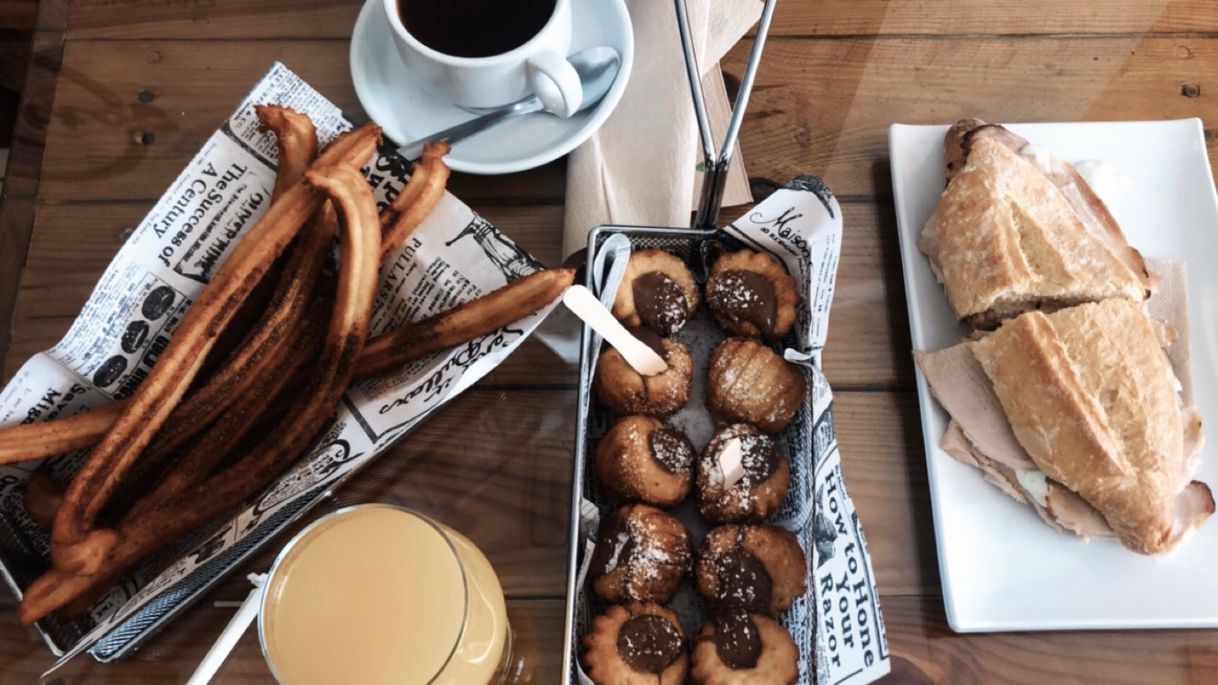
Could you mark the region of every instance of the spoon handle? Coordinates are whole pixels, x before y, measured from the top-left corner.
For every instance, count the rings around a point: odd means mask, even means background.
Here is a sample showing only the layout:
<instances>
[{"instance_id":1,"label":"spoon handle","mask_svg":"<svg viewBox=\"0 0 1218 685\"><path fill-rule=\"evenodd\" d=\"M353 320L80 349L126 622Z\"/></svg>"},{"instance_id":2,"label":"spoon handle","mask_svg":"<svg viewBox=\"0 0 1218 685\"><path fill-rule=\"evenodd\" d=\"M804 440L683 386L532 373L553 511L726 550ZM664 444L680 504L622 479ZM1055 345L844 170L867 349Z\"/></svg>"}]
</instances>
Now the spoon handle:
<instances>
[{"instance_id":1,"label":"spoon handle","mask_svg":"<svg viewBox=\"0 0 1218 685\"><path fill-rule=\"evenodd\" d=\"M541 111L544 107L537 98L530 99L499 110L491 112L403 145L397 151L407 159L414 160L420 157L424 144L445 141L451 145L475 135L501 123L529 113Z\"/></svg>"}]
</instances>

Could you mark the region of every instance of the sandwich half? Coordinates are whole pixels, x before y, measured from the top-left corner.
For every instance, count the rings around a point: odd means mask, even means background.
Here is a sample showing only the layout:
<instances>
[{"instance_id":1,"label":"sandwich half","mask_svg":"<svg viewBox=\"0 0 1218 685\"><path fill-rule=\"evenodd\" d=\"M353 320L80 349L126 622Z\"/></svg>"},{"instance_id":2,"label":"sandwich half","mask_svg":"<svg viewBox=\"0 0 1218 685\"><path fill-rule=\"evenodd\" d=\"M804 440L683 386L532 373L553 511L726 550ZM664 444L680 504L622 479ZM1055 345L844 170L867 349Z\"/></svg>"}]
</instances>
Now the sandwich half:
<instances>
[{"instance_id":1,"label":"sandwich half","mask_svg":"<svg viewBox=\"0 0 1218 685\"><path fill-rule=\"evenodd\" d=\"M991 329L1004 320L1032 310L1048 311L1116 297L1139 303L1149 295L1153 281L1139 252L1128 244L1110 212L1071 165L1044 151L1031 148L1026 141L1002 127L966 119L950 129L945 141L945 171L949 182L938 206L919 237L918 248L927 255L957 317L976 328Z\"/></svg>"},{"instance_id":2,"label":"sandwich half","mask_svg":"<svg viewBox=\"0 0 1218 685\"><path fill-rule=\"evenodd\" d=\"M1215 502L1207 485L1193 479L1203 436L1199 414L1179 401L1179 383L1162 348L1174 337L1171 329L1148 319L1141 305L1123 297L1061 309L1052 313L1030 311L1002 324L996 331L944 350L914 354L933 394L953 418L940 444L952 457L981 469L986 478L1017 499L1031 504L1049 525L1087 537L1115 536L1128 548L1144 554L1164 553L1214 512Z\"/></svg>"}]
</instances>

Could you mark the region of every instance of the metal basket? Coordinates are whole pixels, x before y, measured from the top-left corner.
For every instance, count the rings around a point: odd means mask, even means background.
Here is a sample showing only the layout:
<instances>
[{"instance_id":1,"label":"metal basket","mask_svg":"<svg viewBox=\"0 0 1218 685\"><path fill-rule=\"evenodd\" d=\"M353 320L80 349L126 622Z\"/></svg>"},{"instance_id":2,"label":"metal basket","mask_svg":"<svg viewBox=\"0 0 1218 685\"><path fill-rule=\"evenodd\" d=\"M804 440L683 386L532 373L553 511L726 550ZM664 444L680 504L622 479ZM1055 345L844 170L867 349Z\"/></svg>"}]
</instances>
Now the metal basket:
<instances>
[{"instance_id":1,"label":"metal basket","mask_svg":"<svg viewBox=\"0 0 1218 685\"><path fill-rule=\"evenodd\" d=\"M587 247L588 263L586 286L600 298L603 288L600 275L593 267L607 239L619 235L627 237L633 249L662 248L685 259L700 282L704 279L709 256L708 246L717 243L735 246L737 240L717 227L728 170L760 62L777 0L766 0L730 119L721 144L716 149L702 90L700 73L693 48L685 0L674 0L678 28L702 149L704 174L699 207L690 228L609 225L597 227L590 233ZM586 498L603 509L608 504L599 494L594 474L585 468L593 443L607 428L603 412L592 408L592 384L595 354L601 340L585 325L581 337L581 360L576 439L573 461L564 637L563 671L571 682L576 681L579 626L587 623L588 603L580 601L578 583L579 566L583 557L582 506ZM801 424L811 412L805 409L796 420Z\"/></svg>"}]
</instances>

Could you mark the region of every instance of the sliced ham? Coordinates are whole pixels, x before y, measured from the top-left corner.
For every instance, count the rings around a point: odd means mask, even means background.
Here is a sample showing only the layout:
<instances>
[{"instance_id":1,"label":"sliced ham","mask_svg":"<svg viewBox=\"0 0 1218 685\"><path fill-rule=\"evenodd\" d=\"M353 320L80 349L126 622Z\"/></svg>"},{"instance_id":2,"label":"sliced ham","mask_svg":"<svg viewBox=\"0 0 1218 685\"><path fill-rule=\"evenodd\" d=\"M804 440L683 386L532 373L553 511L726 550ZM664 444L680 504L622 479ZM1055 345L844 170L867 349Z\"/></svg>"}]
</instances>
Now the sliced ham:
<instances>
[{"instance_id":1,"label":"sliced ham","mask_svg":"<svg viewBox=\"0 0 1218 685\"><path fill-rule=\"evenodd\" d=\"M980 453L1012 469L1033 469L1037 468L1017 440L983 369L966 344L959 344L952 347L933 352L914 352L915 361L925 376L933 395L959 425L964 434Z\"/></svg>"},{"instance_id":2,"label":"sliced ham","mask_svg":"<svg viewBox=\"0 0 1218 685\"><path fill-rule=\"evenodd\" d=\"M1017 501L1031 505L1044 522L1059 532L1071 532L1085 539L1116 537L1114 532L1099 512L1077 494L1060 483L1044 476L1016 440L987 378L965 342L946 349L928 353L915 352L915 360L926 377L932 393L952 417L939 446L956 460L980 470L986 480ZM1201 418L1194 408L1184 409L1185 429L1185 454L1190 456L1182 489L1176 500L1177 521L1169 548L1215 513L1215 501L1208 486L1192 479L1202 442ZM1037 478L1045 479L1043 491L1033 491L1027 484Z\"/></svg>"},{"instance_id":3,"label":"sliced ham","mask_svg":"<svg viewBox=\"0 0 1218 685\"><path fill-rule=\"evenodd\" d=\"M1046 500L1046 507L1051 517L1064 528L1084 538L1097 537L1115 537L1114 533L1100 513L1078 495L1059 483L1049 479Z\"/></svg>"},{"instance_id":4,"label":"sliced ham","mask_svg":"<svg viewBox=\"0 0 1218 685\"><path fill-rule=\"evenodd\" d=\"M1017 501L1031 505L1045 523L1059 532L1063 532L1064 528L1057 523L1051 513L1039 502L1034 494L1027 491L1019 479L1016 471L979 453L965 436L958 423L951 421L940 443L941 448L951 456L961 462L979 469L986 480Z\"/></svg>"}]
</instances>

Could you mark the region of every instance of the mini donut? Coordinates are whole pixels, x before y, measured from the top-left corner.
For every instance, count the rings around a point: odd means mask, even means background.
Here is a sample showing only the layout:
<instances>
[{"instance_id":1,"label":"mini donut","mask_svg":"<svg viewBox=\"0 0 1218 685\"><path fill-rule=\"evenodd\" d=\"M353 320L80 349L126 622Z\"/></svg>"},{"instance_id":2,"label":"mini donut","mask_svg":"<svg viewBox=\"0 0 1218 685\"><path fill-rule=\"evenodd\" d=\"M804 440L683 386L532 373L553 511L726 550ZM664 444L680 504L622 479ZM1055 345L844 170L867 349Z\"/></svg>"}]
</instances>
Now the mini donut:
<instances>
[{"instance_id":1,"label":"mini donut","mask_svg":"<svg viewBox=\"0 0 1218 685\"><path fill-rule=\"evenodd\" d=\"M686 263L678 257L662 249L650 248L631 253L620 287L615 296L612 312L627 327L645 327L662 336L669 337L681 329L696 311L700 298L699 287Z\"/></svg>"},{"instance_id":2,"label":"mini donut","mask_svg":"<svg viewBox=\"0 0 1218 685\"><path fill-rule=\"evenodd\" d=\"M655 376L644 376L631 367L616 349L608 346L601 353L596 365L595 380L596 393L603 406L610 411L620 415L640 414L651 416L667 416L682 408L688 400L692 374L692 360L686 347L673 339L659 337L645 329L637 328L630 331L662 356L668 365L667 370Z\"/></svg>"},{"instance_id":3,"label":"mini donut","mask_svg":"<svg viewBox=\"0 0 1218 685\"><path fill-rule=\"evenodd\" d=\"M640 501L662 507L672 507L684 500L692 487L694 461L697 454L688 438L681 432L652 417L635 415L620 418L597 444L595 455L597 473L600 484L611 493L625 500Z\"/></svg>"},{"instance_id":4,"label":"mini donut","mask_svg":"<svg viewBox=\"0 0 1218 685\"><path fill-rule=\"evenodd\" d=\"M785 336L794 325L799 297L794 280L774 257L766 253L744 249L722 255L711 266L706 285L707 304L721 327L735 335L777 340Z\"/></svg>"},{"instance_id":5,"label":"mini donut","mask_svg":"<svg viewBox=\"0 0 1218 685\"><path fill-rule=\"evenodd\" d=\"M795 535L786 529L770 525L735 525L729 524L712 529L705 538L699 550L695 570L695 578L699 592L714 606L736 604L753 613L763 613L775 617L788 608L795 599L805 593L807 572L805 555Z\"/></svg>"},{"instance_id":6,"label":"mini donut","mask_svg":"<svg viewBox=\"0 0 1218 685\"><path fill-rule=\"evenodd\" d=\"M779 508L787 494L790 481L790 468L788 458L781 454L774 440L749 424L732 424L718 431L704 450L699 460L697 481L699 510L705 519L714 524L747 521L761 521ZM720 460L723 450L731 440L739 440L741 445L743 477L729 487L726 483Z\"/></svg>"},{"instance_id":7,"label":"mini donut","mask_svg":"<svg viewBox=\"0 0 1218 685\"><path fill-rule=\"evenodd\" d=\"M677 616L671 611L657 604L632 602L625 605L613 605L604 613L594 618L591 631L582 640L584 651L582 659L587 675L595 685L683 685L688 671L689 659L685 635Z\"/></svg>"},{"instance_id":8,"label":"mini donut","mask_svg":"<svg viewBox=\"0 0 1218 685\"><path fill-rule=\"evenodd\" d=\"M766 345L755 340L743 338L727 338L714 350L708 366L707 391L707 407L716 423L744 422L752 424L769 433L779 432L788 425L804 401L808 390L805 375L799 368L785 360Z\"/></svg>"},{"instance_id":9,"label":"mini donut","mask_svg":"<svg viewBox=\"0 0 1218 685\"><path fill-rule=\"evenodd\" d=\"M659 509L645 504L634 504L621 507L602 521L589 571L595 593L606 602L638 601L663 603L672 597L681 579L690 569L692 553L689 533L681 521Z\"/></svg>"},{"instance_id":10,"label":"mini donut","mask_svg":"<svg viewBox=\"0 0 1218 685\"><path fill-rule=\"evenodd\" d=\"M692 656L691 675L693 682L699 685L792 685L798 678L798 651L790 634L781 624L762 614L751 614L739 607L729 607L719 611L713 618L705 623L695 639Z\"/></svg>"}]
</instances>

